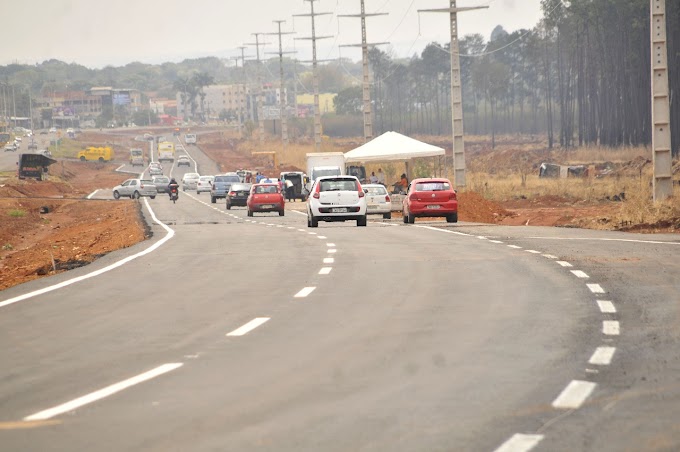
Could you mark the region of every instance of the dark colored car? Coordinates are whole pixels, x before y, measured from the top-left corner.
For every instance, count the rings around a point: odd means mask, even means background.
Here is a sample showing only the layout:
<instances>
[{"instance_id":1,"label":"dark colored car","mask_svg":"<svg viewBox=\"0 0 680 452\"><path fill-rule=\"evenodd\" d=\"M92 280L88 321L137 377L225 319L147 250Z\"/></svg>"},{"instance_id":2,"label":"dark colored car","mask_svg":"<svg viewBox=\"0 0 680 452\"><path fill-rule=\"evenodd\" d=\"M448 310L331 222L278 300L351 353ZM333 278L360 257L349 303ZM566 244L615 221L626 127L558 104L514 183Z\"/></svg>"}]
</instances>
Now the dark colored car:
<instances>
[{"instance_id":1,"label":"dark colored car","mask_svg":"<svg viewBox=\"0 0 680 452\"><path fill-rule=\"evenodd\" d=\"M226 196L231 187L232 184L241 182L240 177L235 173L227 173L220 175L216 175L211 187L211 203L216 203L217 198L226 198Z\"/></svg>"},{"instance_id":2,"label":"dark colored car","mask_svg":"<svg viewBox=\"0 0 680 452\"><path fill-rule=\"evenodd\" d=\"M404 223L414 223L416 217L445 217L447 222L454 223L458 221L458 206L457 195L450 181L444 178L420 178L412 181L408 188L408 192L403 201L403 219Z\"/></svg>"},{"instance_id":3,"label":"dark colored car","mask_svg":"<svg viewBox=\"0 0 680 452\"><path fill-rule=\"evenodd\" d=\"M226 199L226 209L229 210L235 206L240 206L244 207L247 206L247 200L250 193L251 184L239 183L234 183L227 194Z\"/></svg>"},{"instance_id":4,"label":"dark colored car","mask_svg":"<svg viewBox=\"0 0 680 452\"><path fill-rule=\"evenodd\" d=\"M260 183L252 186L251 189L250 194L247 200L248 216L252 217L255 212L278 212L280 216L284 216L285 212L284 198L278 183Z\"/></svg>"},{"instance_id":5,"label":"dark colored car","mask_svg":"<svg viewBox=\"0 0 680 452\"><path fill-rule=\"evenodd\" d=\"M152 179L156 188L158 193L167 193L168 191L168 185L170 182L170 178L166 176L154 176Z\"/></svg>"}]
</instances>

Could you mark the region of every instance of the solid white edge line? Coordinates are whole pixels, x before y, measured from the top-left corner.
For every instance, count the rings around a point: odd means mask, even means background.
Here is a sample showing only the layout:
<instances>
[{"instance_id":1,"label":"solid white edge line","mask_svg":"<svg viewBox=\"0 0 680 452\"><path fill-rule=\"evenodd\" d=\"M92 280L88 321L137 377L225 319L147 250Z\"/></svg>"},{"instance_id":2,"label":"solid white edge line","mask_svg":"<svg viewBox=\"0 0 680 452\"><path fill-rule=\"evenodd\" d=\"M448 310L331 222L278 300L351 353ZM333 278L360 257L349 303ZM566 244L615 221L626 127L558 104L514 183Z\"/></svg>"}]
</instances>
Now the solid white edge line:
<instances>
[{"instance_id":1,"label":"solid white edge line","mask_svg":"<svg viewBox=\"0 0 680 452\"><path fill-rule=\"evenodd\" d=\"M314 291L316 287L305 287L297 293L294 297L297 298L302 298L306 297Z\"/></svg>"},{"instance_id":2,"label":"solid white edge line","mask_svg":"<svg viewBox=\"0 0 680 452\"><path fill-rule=\"evenodd\" d=\"M556 261L556 263L563 267L572 267L574 266L570 263L565 261Z\"/></svg>"},{"instance_id":3,"label":"solid white edge line","mask_svg":"<svg viewBox=\"0 0 680 452\"><path fill-rule=\"evenodd\" d=\"M534 448L544 437L544 435L536 434L518 434L513 434L513 436L495 450L494 452L527 452Z\"/></svg>"},{"instance_id":4,"label":"solid white edge line","mask_svg":"<svg viewBox=\"0 0 680 452\"><path fill-rule=\"evenodd\" d=\"M109 396L135 385L146 381L181 367L184 363L168 363L141 374L111 385L73 400L49 409L38 412L23 419L25 421L47 420L57 415L72 411L87 404L89 404Z\"/></svg>"},{"instance_id":5,"label":"solid white edge line","mask_svg":"<svg viewBox=\"0 0 680 452\"><path fill-rule=\"evenodd\" d=\"M594 293L605 293L605 290L598 284L587 284L587 286L593 294Z\"/></svg>"},{"instance_id":6,"label":"solid white edge line","mask_svg":"<svg viewBox=\"0 0 680 452\"><path fill-rule=\"evenodd\" d=\"M576 409L580 407L590 395L596 387L596 383L579 380L572 380L552 403L552 407L560 409Z\"/></svg>"},{"instance_id":7,"label":"solid white edge line","mask_svg":"<svg viewBox=\"0 0 680 452\"><path fill-rule=\"evenodd\" d=\"M575 275L576 277L585 279L590 277L586 273L580 270L571 270L571 273Z\"/></svg>"},{"instance_id":8,"label":"solid white edge line","mask_svg":"<svg viewBox=\"0 0 680 452\"><path fill-rule=\"evenodd\" d=\"M333 267L322 267L319 272L318 274L321 275L327 275L331 272L332 268Z\"/></svg>"},{"instance_id":9,"label":"solid white edge line","mask_svg":"<svg viewBox=\"0 0 680 452\"><path fill-rule=\"evenodd\" d=\"M612 302L607 300L597 300L597 303L599 308L602 313L615 313L617 312L616 308Z\"/></svg>"},{"instance_id":10,"label":"solid white edge line","mask_svg":"<svg viewBox=\"0 0 680 452\"><path fill-rule=\"evenodd\" d=\"M492 243L498 244L502 244L505 243L499 240L488 240Z\"/></svg>"},{"instance_id":11,"label":"solid white edge line","mask_svg":"<svg viewBox=\"0 0 680 452\"><path fill-rule=\"evenodd\" d=\"M605 320L602 325L602 333L606 335L610 335L615 336L620 335L620 326L619 321Z\"/></svg>"},{"instance_id":12,"label":"solid white edge line","mask_svg":"<svg viewBox=\"0 0 680 452\"><path fill-rule=\"evenodd\" d=\"M86 199L92 199L93 196L99 191L101 190L99 189L97 189L95 190L86 197Z\"/></svg>"},{"instance_id":13,"label":"solid white edge line","mask_svg":"<svg viewBox=\"0 0 680 452\"><path fill-rule=\"evenodd\" d=\"M680 245L680 242L651 241L649 240L624 239L610 238L599 238L577 237L527 237L527 239L557 240L583 240L602 241L625 242L634 243L657 244Z\"/></svg>"},{"instance_id":14,"label":"solid white edge line","mask_svg":"<svg viewBox=\"0 0 680 452\"><path fill-rule=\"evenodd\" d=\"M90 273L64 281L60 283L17 296L0 302L0 308L40 295L50 292L105 273L121 266L131 261L154 251L174 236L175 232L166 225L159 221L150 206L145 196L144 201L154 222L158 224L167 231L167 235L143 251L127 257L105 267Z\"/></svg>"},{"instance_id":15,"label":"solid white edge line","mask_svg":"<svg viewBox=\"0 0 680 452\"><path fill-rule=\"evenodd\" d=\"M605 346L601 346L596 349L593 354L589 360L589 364L600 365L609 365L611 362L616 351L616 347Z\"/></svg>"},{"instance_id":16,"label":"solid white edge line","mask_svg":"<svg viewBox=\"0 0 680 452\"><path fill-rule=\"evenodd\" d=\"M267 322L271 318L267 317L260 317L252 320L238 328L225 335L227 336L242 336Z\"/></svg>"},{"instance_id":17,"label":"solid white edge line","mask_svg":"<svg viewBox=\"0 0 680 452\"><path fill-rule=\"evenodd\" d=\"M295 210L291 210L291 212L299 214L305 216L307 216L307 213L300 212Z\"/></svg>"}]
</instances>

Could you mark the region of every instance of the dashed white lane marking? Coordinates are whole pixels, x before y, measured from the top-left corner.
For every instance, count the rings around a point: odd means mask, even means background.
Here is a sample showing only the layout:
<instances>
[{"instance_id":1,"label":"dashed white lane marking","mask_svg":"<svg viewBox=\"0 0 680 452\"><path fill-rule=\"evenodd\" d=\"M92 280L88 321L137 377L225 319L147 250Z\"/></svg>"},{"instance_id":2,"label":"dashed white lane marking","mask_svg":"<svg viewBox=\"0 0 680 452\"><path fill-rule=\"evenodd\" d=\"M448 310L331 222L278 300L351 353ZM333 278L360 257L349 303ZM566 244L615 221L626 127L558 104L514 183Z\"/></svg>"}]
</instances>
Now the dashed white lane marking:
<instances>
[{"instance_id":1,"label":"dashed white lane marking","mask_svg":"<svg viewBox=\"0 0 680 452\"><path fill-rule=\"evenodd\" d=\"M240 327L226 334L226 336L242 336L267 322L271 318L264 317L256 318L247 323Z\"/></svg>"},{"instance_id":2,"label":"dashed white lane marking","mask_svg":"<svg viewBox=\"0 0 680 452\"><path fill-rule=\"evenodd\" d=\"M470 237L473 235L456 231L446 230L434 227L421 225L415 225L415 227L426 229L428 229L434 231L452 234L466 236Z\"/></svg>"},{"instance_id":3,"label":"dashed white lane marking","mask_svg":"<svg viewBox=\"0 0 680 452\"><path fill-rule=\"evenodd\" d=\"M483 240L487 240L487 238L483 236L477 236L478 239Z\"/></svg>"},{"instance_id":4,"label":"dashed white lane marking","mask_svg":"<svg viewBox=\"0 0 680 452\"><path fill-rule=\"evenodd\" d=\"M611 301L603 300L597 300L597 303L601 312L604 313L616 313L617 311L614 305Z\"/></svg>"},{"instance_id":5,"label":"dashed white lane marking","mask_svg":"<svg viewBox=\"0 0 680 452\"><path fill-rule=\"evenodd\" d=\"M53 291L70 285L99 275L119 267L135 259L150 253L154 251L174 236L175 232L159 220L150 206L145 196L144 202L154 222L160 225L167 232L166 236L162 238L148 248L140 252L120 260L110 265L90 273L64 281L60 283L37 290L5 300L0 303L0 308L10 305L14 303Z\"/></svg>"},{"instance_id":6,"label":"dashed white lane marking","mask_svg":"<svg viewBox=\"0 0 680 452\"><path fill-rule=\"evenodd\" d=\"M321 275L327 275L331 272L332 268L333 267L322 267L319 272L318 274Z\"/></svg>"},{"instance_id":7,"label":"dashed white lane marking","mask_svg":"<svg viewBox=\"0 0 680 452\"><path fill-rule=\"evenodd\" d=\"M297 298L302 298L306 297L314 291L316 287L305 287L297 293L294 297Z\"/></svg>"},{"instance_id":8,"label":"dashed white lane marking","mask_svg":"<svg viewBox=\"0 0 680 452\"><path fill-rule=\"evenodd\" d=\"M497 240L489 240L491 243L500 244L504 243L504 242Z\"/></svg>"},{"instance_id":9,"label":"dashed white lane marking","mask_svg":"<svg viewBox=\"0 0 680 452\"><path fill-rule=\"evenodd\" d=\"M309 235L317 235L317 233L313 232L308 232Z\"/></svg>"},{"instance_id":10,"label":"dashed white lane marking","mask_svg":"<svg viewBox=\"0 0 680 452\"><path fill-rule=\"evenodd\" d=\"M114 394L132 386L146 381L181 367L184 363L168 363L141 374L111 385L73 400L49 409L41 411L32 415L25 417L23 421L32 421L49 419L60 414L66 413Z\"/></svg>"},{"instance_id":11,"label":"dashed white lane marking","mask_svg":"<svg viewBox=\"0 0 680 452\"><path fill-rule=\"evenodd\" d=\"M540 251L532 250L525 250L526 252L534 254L541 254L541 252Z\"/></svg>"},{"instance_id":12,"label":"dashed white lane marking","mask_svg":"<svg viewBox=\"0 0 680 452\"><path fill-rule=\"evenodd\" d=\"M560 409L578 409L590 395L596 386L596 383L578 380L572 380L567 386L552 403L552 407Z\"/></svg>"},{"instance_id":13,"label":"dashed white lane marking","mask_svg":"<svg viewBox=\"0 0 680 452\"><path fill-rule=\"evenodd\" d=\"M327 252L333 254L331 253L336 253L337 251L337 249L333 248L329 248L327 251Z\"/></svg>"},{"instance_id":14,"label":"dashed white lane marking","mask_svg":"<svg viewBox=\"0 0 680 452\"><path fill-rule=\"evenodd\" d=\"M513 245L506 245L509 247L515 249L519 249L523 248L521 246Z\"/></svg>"},{"instance_id":15,"label":"dashed white lane marking","mask_svg":"<svg viewBox=\"0 0 680 452\"><path fill-rule=\"evenodd\" d=\"M295 229L295 227L289 226L289 227L286 228L290 229Z\"/></svg>"},{"instance_id":16,"label":"dashed white lane marking","mask_svg":"<svg viewBox=\"0 0 680 452\"><path fill-rule=\"evenodd\" d=\"M300 232L305 232L305 229L296 229Z\"/></svg>"},{"instance_id":17,"label":"dashed white lane marking","mask_svg":"<svg viewBox=\"0 0 680 452\"><path fill-rule=\"evenodd\" d=\"M327 247L334 247L336 246L335 243L327 243Z\"/></svg>"},{"instance_id":18,"label":"dashed white lane marking","mask_svg":"<svg viewBox=\"0 0 680 452\"><path fill-rule=\"evenodd\" d=\"M570 263L565 261L556 261L557 263L558 264L563 267L572 267L574 266Z\"/></svg>"},{"instance_id":19,"label":"dashed white lane marking","mask_svg":"<svg viewBox=\"0 0 680 452\"><path fill-rule=\"evenodd\" d=\"M97 194L96 193L100 190L98 189L94 191L87 196L86 199L92 199L93 196Z\"/></svg>"},{"instance_id":20,"label":"dashed white lane marking","mask_svg":"<svg viewBox=\"0 0 680 452\"><path fill-rule=\"evenodd\" d=\"M534 434L515 434L498 448L493 452L527 452L534 448L544 437L544 435Z\"/></svg>"},{"instance_id":21,"label":"dashed white lane marking","mask_svg":"<svg viewBox=\"0 0 680 452\"><path fill-rule=\"evenodd\" d=\"M587 284L587 286L593 294L594 293L605 293L605 290L598 284Z\"/></svg>"},{"instance_id":22,"label":"dashed white lane marking","mask_svg":"<svg viewBox=\"0 0 680 452\"><path fill-rule=\"evenodd\" d=\"M330 264L334 263L334 258L324 258L323 261L324 264Z\"/></svg>"},{"instance_id":23,"label":"dashed white lane marking","mask_svg":"<svg viewBox=\"0 0 680 452\"><path fill-rule=\"evenodd\" d=\"M556 256L549 254L542 254L543 257L550 259L557 259L557 256Z\"/></svg>"},{"instance_id":24,"label":"dashed white lane marking","mask_svg":"<svg viewBox=\"0 0 680 452\"><path fill-rule=\"evenodd\" d=\"M602 326L602 333L605 335L614 336L618 336L620 333L620 326L619 321L604 320Z\"/></svg>"},{"instance_id":25,"label":"dashed white lane marking","mask_svg":"<svg viewBox=\"0 0 680 452\"><path fill-rule=\"evenodd\" d=\"M327 237L325 236L318 236L319 239L327 239Z\"/></svg>"},{"instance_id":26,"label":"dashed white lane marking","mask_svg":"<svg viewBox=\"0 0 680 452\"><path fill-rule=\"evenodd\" d=\"M580 270L571 270L571 273L575 275L576 277L585 279L589 278L589 275L588 275L584 272Z\"/></svg>"},{"instance_id":27,"label":"dashed white lane marking","mask_svg":"<svg viewBox=\"0 0 680 452\"><path fill-rule=\"evenodd\" d=\"M589 361L590 364L599 365L609 365L613 358L616 348L614 347L603 346L597 348L591 357Z\"/></svg>"}]
</instances>

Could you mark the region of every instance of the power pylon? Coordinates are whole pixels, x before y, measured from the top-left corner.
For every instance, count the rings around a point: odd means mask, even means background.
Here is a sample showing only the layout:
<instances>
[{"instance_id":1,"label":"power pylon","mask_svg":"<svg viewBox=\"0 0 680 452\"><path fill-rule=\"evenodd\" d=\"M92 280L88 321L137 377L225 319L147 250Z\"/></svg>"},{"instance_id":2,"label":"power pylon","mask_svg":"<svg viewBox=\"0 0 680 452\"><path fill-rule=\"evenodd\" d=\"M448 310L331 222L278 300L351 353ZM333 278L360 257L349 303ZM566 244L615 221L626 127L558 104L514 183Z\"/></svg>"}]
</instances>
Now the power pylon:
<instances>
[{"instance_id":1,"label":"power pylon","mask_svg":"<svg viewBox=\"0 0 680 452\"><path fill-rule=\"evenodd\" d=\"M319 153L321 145L321 127L319 101L319 83L317 65L318 61L317 56L316 41L320 39L326 39L333 36L316 36L315 21L316 16L333 14L329 12L318 13L314 11L314 2L319 0L303 0L310 3L311 11L309 14L297 14L292 16L297 17L311 17L311 37L295 38L302 40L311 40L312 44L312 54L313 76L314 100L314 131L315 151Z\"/></svg>"},{"instance_id":2,"label":"power pylon","mask_svg":"<svg viewBox=\"0 0 680 452\"><path fill-rule=\"evenodd\" d=\"M365 14L365 0L360 0L361 14L339 15L338 17L361 18L362 44L351 44L341 46L343 47L362 47L363 78L362 82L363 86L363 108L364 130L364 139L366 143L373 138L372 113L372 107L370 93L370 78L368 56L368 50L369 46L373 47L379 45L384 45L388 44L387 42L371 43L367 43L366 18L376 16L387 15L387 13L377 13Z\"/></svg>"},{"instance_id":3,"label":"power pylon","mask_svg":"<svg viewBox=\"0 0 680 452\"><path fill-rule=\"evenodd\" d=\"M262 99L263 87L263 79L260 55L260 45L264 45L269 43L260 42L259 37L265 33L252 33L255 37L255 43L246 43L246 45L256 45L256 57L258 64L257 85L257 111L259 126L259 140L261 145L264 144L265 131L264 126L263 101Z\"/></svg>"},{"instance_id":4,"label":"power pylon","mask_svg":"<svg viewBox=\"0 0 680 452\"><path fill-rule=\"evenodd\" d=\"M271 54L279 54L280 78L280 112L281 124L282 140L284 148L289 144L287 121L287 94L285 88L283 65L283 55L295 53L296 52L290 51L284 52L282 44L282 36L288 34L293 34L296 32L282 32L280 24L285 23L285 20L277 20L272 21L278 25L278 32L274 33L266 33L270 35L278 35L279 47L279 52L267 52Z\"/></svg>"},{"instance_id":5,"label":"power pylon","mask_svg":"<svg viewBox=\"0 0 680 452\"><path fill-rule=\"evenodd\" d=\"M451 41L450 45L451 63L451 86L453 153L454 182L457 187L464 187L466 184L466 170L464 146L464 135L461 80L460 73L460 67L458 33L458 26L457 13L461 12L488 8L488 6L466 7L456 7L457 0L450 0L450 8L418 10L418 12L427 12L450 13L450 23Z\"/></svg>"}]
</instances>

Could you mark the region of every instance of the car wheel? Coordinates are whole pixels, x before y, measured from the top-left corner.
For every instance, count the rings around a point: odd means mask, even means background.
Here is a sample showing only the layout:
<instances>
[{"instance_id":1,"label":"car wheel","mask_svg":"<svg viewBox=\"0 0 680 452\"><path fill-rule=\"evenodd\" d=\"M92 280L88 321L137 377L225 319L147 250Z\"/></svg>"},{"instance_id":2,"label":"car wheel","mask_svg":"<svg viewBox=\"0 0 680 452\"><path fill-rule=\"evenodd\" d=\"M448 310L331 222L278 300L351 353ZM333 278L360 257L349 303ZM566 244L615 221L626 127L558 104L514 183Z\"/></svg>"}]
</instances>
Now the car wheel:
<instances>
[{"instance_id":1,"label":"car wheel","mask_svg":"<svg viewBox=\"0 0 680 452\"><path fill-rule=\"evenodd\" d=\"M446 217L446 221L449 223L457 223L458 219L458 217L457 212L449 214Z\"/></svg>"},{"instance_id":2,"label":"car wheel","mask_svg":"<svg viewBox=\"0 0 680 452\"><path fill-rule=\"evenodd\" d=\"M211 196L211 203L216 203L216 198L213 196Z\"/></svg>"},{"instance_id":3,"label":"car wheel","mask_svg":"<svg viewBox=\"0 0 680 452\"><path fill-rule=\"evenodd\" d=\"M367 217L365 214L364 216L358 219L357 220L357 226L365 227L367 224Z\"/></svg>"},{"instance_id":4,"label":"car wheel","mask_svg":"<svg viewBox=\"0 0 680 452\"><path fill-rule=\"evenodd\" d=\"M86 162L86 158L83 156L81 156L80 159L80 161L84 162L85 160Z\"/></svg>"},{"instance_id":5,"label":"car wheel","mask_svg":"<svg viewBox=\"0 0 680 452\"><path fill-rule=\"evenodd\" d=\"M151 199L155 199L156 196L154 195L155 196L150 196Z\"/></svg>"},{"instance_id":6,"label":"car wheel","mask_svg":"<svg viewBox=\"0 0 680 452\"><path fill-rule=\"evenodd\" d=\"M415 223L415 216L413 214L409 213L408 216L408 223L413 224Z\"/></svg>"},{"instance_id":7,"label":"car wheel","mask_svg":"<svg viewBox=\"0 0 680 452\"><path fill-rule=\"evenodd\" d=\"M383 219L391 219L391 212L383 214Z\"/></svg>"},{"instance_id":8,"label":"car wheel","mask_svg":"<svg viewBox=\"0 0 680 452\"><path fill-rule=\"evenodd\" d=\"M114 191L113 194L114 199L118 200L119 198L120 200L120 195L118 191Z\"/></svg>"},{"instance_id":9,"label":"car wheel","mask_svg":"<svg viewBox=\"0 0 680 452\"><path fill-rule=\"evenodd\" d=\"M104 162L104 158L102 157L101 156L98 160L100 161L98 162Z\"/></svg>"},{"instance_id":10,"label":"car wheel","mask_svg":"<svg viewBox=\"0 0 680 452\"><path fill-rule=\"evenodd\" d=\"M285 210L283 209L279 211L279 216L284 216L285 214Z\"/></svg>"},{"instance_id":11,"label":"car wheel","mask_svg":"<svg viewBox=\"0 0 680 452\"><path fill-rule=\"evenodd\" d=\"M141 198L140 197L140 193L137 191L135 191L132 196L132 198L137 199Z\"/></svg>"},{"instance_id":12,"label":"car wheel","mask_svg":"<svg viewBox=\"0 0 680 452\"><path fill-rule=\"evenodd\" d=\"M314 228L318 227L318 219L313 216L311 216L310 223L310 227Z\"/></svg>"}]
</instances>

